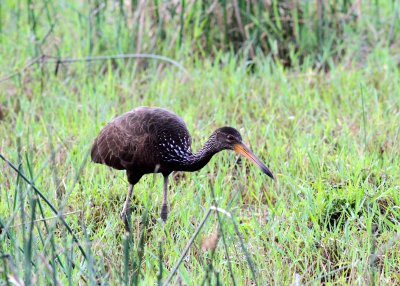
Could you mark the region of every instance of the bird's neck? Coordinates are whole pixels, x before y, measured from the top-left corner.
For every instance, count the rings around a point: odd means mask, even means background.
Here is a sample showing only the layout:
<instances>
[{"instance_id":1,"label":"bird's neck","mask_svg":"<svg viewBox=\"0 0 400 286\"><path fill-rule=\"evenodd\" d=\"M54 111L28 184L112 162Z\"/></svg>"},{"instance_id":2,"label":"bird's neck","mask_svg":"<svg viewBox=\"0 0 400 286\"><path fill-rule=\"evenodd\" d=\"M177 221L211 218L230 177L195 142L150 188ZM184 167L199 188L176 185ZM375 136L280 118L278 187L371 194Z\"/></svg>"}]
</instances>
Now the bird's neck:
<instances>
[{"instance_id":1,"label":"bird's neck","mask_svg":"<svg viewBox=\"0 0 400 286\"><path fill-rule=\"evenodd\" d=\"M184 167L186 169L182 171L196 171L200 169L206 165L209 162L213 155L220 151L220 150L216 149L215 146L214 142L215 140L214 136L211 136L201 149L196 153L191 155L188 159Z\"/></svg>"}]
</instances>

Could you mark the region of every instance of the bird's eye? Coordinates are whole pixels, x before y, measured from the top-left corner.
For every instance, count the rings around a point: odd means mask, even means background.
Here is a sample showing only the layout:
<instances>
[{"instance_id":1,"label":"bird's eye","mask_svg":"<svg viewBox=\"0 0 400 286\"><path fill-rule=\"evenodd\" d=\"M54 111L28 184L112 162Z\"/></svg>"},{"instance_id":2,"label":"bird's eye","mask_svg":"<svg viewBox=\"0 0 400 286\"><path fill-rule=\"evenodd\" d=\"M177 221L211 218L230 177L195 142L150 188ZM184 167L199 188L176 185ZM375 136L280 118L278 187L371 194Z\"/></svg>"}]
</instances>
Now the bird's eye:
<instances>
[{"instance_id":1,"label":"bird's eye","mask_svg":"<svg viewBox=\"0 0 400 286\"><path fill-rule=\"evenodd\" d=\"M235 139L234 138L232 135L228 134L227 137L227 139L231 141Z\"/></svg>"}]
</instances>

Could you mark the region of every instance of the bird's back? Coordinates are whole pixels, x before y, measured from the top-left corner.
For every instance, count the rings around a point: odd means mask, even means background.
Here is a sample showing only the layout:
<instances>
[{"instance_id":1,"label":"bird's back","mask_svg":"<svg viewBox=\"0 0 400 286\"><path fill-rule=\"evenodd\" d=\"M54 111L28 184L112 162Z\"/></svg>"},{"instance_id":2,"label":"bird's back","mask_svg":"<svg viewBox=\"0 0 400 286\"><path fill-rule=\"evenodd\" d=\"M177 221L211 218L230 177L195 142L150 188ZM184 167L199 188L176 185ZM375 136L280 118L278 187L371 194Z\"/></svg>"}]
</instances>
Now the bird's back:
<instances>
[{"instance_id":1,"label":"bird's back","mask_svg":"<svg viewBox=\"0 0 400 286\"><path fill-rule=\"evenodd\" d=\"M163 151L170 146L165 142L183 142L182 144L190 150L191 139L185 124L181 118L175 114L165 109L154 107L138 107L114 119L103 128L93 144L91 154L92 160L96 163L104 164L119 170L126 169L138 169L142 174L155 172L163 160Z\"/></svg>"}]
</instances>

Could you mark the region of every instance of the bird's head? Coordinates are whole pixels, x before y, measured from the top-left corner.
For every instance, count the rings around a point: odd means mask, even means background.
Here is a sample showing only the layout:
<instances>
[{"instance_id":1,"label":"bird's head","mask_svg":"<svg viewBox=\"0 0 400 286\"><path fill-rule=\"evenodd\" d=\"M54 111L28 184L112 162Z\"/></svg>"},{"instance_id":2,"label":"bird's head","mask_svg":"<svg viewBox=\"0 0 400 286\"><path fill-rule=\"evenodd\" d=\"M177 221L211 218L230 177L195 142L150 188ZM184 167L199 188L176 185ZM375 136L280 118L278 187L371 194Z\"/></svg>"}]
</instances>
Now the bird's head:
<instances>
[{"instance_id":1,"label":"bird's head","mask_svg":"<svg viewBox=\"0 0 400 286\"><path fill-rule=\"evenodd\" d=\"M256 157L253 153L242 141L242 137L239 132L235 129L231 127L223 127L218 129L214 132L215 140L216 147L221 150L227 149L232 150L241 155L242 155L258 166L262 171L265 174L274 179L272 172L268 169L260 159Z\"/></svg>"}]
</instances>

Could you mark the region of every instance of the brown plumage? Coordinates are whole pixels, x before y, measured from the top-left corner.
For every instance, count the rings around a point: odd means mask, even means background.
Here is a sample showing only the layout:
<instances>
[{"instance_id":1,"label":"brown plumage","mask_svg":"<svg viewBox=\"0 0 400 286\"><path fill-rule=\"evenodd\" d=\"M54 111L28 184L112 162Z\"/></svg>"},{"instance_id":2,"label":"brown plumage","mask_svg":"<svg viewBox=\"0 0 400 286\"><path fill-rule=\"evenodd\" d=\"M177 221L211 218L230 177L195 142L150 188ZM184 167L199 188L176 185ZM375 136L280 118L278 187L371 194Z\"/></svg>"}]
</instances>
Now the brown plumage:
<instances>
[{"instance_id":1,"label":"brown plumage","mask_svg":"<svg viewBox=\"0 0 400 286\"><path fill-rule=\"evenodd\" d=\"M162 173L164 177L164 188L161 218L165 221L168 215L167 198L168 176L173 171L195 171L201 169L211 158L216 153L225 149L231 149L243 155L259 166L264 173L273 178L272 174L269 170L242 142L241 136L236 129L229 127L222 127L213 132L208 140L198 153L192 153L191 146L191 137L183 120L177 115L165 109L154 107L138 107L114 119L103 128L92 146L91 157L94 162L106 165L119 170L126 170L128 181L130 185L128 194L121 215L124 221L126 229L129 230L129 212L130 197L134 186L144 174L153 173Z\"/></svg>"}]
</instances>

